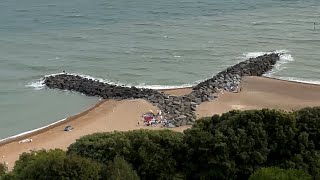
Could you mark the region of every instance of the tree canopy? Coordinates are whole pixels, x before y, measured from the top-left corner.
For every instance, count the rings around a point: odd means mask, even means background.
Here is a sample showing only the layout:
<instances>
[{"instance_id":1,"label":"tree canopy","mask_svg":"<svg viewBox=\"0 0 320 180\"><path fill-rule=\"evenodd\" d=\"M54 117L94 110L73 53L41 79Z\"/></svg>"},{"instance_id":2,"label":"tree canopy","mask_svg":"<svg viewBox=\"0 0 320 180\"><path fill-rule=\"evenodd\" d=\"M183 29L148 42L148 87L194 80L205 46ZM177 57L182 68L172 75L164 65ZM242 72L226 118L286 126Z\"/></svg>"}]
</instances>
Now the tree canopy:
<instances>
[{"instance_id":1,"label":"tree canopy","mask_svg":"<svg viewBox=\"0 0 320 180\"><path fill-rule=\"evenodd\" d=\"M23 153L15 164L14 168L11 175L13 175L14 179L19 179L23 180L30 179L45 180L50 179L54 180L55 179L59 180L60 179L76 180L81 179L99 179L101 173L102 165L99 164L91 160L81 157L73 155L67 156L65 152L58 149L46 151L44 150L29 152L31 153Z\"/></svg>"},{"instance_id":2,"label":"tree canopy","mask_svg":"<svg viewBox=\"0 0 320 180\"><path fill-rule=\"evenodd\" d=\"M126 161L125 161L123 157L116 156L113 160L109 162L106 168L105 176L104 179L115 180L138 180L140 179L136 172L136 171L133 170L131 165Z\"/></svg>"},{"instance_id":3,"label":"tree canopy","mask_svg":"<svg viewBox=\"0 0 320 180\"><path fill-rule=\"evenodd\" d=\"M135 131L121 132L98 133L86 136L78 140L68 148L68 153L74 153L81 156L93 159L101 163L106 164L117 156L121 156L132 165L134 169L142 179L159 178L164 179L175 176L179 168L180 168L177 159L182 156L181 152L183 134L167 130L156 131L152 130L133 130Z\"/></svg>"},{"instance_id":4,"label":"tree canopy","mask_svg":"<svg viewBox=\"0 0 320 180\"><path fill-rule=\"evenodd\" d=\"M316 129L315 121L319 121L319 108L307 108L292 113L279 110L271 110L267 109L242 111L231 111L220 116L216 115L210 118L206 118L197 122L194 126L184 132L184 138L183 142L186 147L185 173L189 179L195 179L204 178L211 179L247 179L257 168L264 167L277 166L286 169L300 169L311 174L317 178L319 174L319 150L315 145L316 137L320 135L320 129Z\"/></svg>"}]
</instances>

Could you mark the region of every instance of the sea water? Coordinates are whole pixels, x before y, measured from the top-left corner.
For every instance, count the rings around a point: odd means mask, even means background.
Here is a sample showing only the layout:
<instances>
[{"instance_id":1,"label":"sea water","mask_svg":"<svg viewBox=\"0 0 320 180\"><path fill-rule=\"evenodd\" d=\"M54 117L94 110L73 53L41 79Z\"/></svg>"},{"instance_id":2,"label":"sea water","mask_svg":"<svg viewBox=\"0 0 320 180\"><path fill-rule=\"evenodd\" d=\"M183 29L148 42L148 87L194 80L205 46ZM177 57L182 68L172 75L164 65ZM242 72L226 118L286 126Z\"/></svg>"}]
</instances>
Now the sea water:
<instances>
[{"instance_id":1,"label":"sea water","mask_svg":"<svg viewBox=\"0 0 320 180\"><path fill-rule=\"evenodd\" d=\"M281 60L267 76L291 80L319 83L320 79L320 0L314 0L192 0L163 0L159 1L141 0L96 0L92 1L80 0L69 1L61 0L0 0L0 139L47 125L91 107L99 98L85 96L77 93L49 89L42 87L40 79L44 76L64 71L99 78L104 81L118 84L152 88L173 88L193 85L240 61L269 52L276 51L284 53Z\"/></svg>"}]
</instances>

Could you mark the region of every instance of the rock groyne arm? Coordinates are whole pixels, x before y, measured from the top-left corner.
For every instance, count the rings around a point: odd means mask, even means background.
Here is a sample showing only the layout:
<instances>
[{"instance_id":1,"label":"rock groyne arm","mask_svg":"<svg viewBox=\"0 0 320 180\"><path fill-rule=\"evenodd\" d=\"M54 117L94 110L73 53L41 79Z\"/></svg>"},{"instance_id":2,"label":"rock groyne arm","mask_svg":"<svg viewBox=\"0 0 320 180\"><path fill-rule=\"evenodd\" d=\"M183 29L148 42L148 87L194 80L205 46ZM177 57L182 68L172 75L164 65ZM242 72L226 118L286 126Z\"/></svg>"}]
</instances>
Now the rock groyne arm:
<instances>
[{"instance_id":1,"label":"rock groyne arm","mask_svg":"<svg viewBox=\"0 0 320 180\"><path fill-rule=\"evenodd\" d=\"M191 124L195 121L196 117L195 112L196 106L206 101L210 101L214 99L213 93L217 93L219 89L223 89L227 91L238 91L242 76L260 76L271 70L276 63L280 58L280 54L274 53L270 54L267 54L241 62L220 72L211 78L204 81L193 87L193 90L190 94L182 96L169 96L152 89L120 86L109 84L75 75L65 74L67 73L44 77L44 82L47 87L57 89L74 91L82 93L88 96L98 96L107 99L145 99L166 113L166 118L172 120L176 126Z\"/></svg>"}]
</instances>

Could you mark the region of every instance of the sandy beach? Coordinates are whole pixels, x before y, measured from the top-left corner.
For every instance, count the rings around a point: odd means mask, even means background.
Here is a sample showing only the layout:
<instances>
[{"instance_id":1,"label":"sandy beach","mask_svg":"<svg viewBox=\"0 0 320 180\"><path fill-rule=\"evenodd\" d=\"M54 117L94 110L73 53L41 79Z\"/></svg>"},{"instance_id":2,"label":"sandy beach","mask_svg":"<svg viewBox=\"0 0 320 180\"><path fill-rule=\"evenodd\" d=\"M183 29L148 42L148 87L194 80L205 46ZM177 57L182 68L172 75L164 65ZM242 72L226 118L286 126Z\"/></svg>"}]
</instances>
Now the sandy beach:
<instances>
[{"instance_id":1,"label":"sandy beach","mask_svg":"<svg viewBox=\"0 0 320 180\"><path fill-rule=\"evenodd\" d=\"M85 135L97 132L120 131L124 131L143 128L160 129L159 127L147 127L140 125L136 125L141 119L141 115L145 112L151 110L155 111L158 109L144 100L138 99L134 100L124 100L120 101L110 100L102 100L94 107L53 126L34 133L5 142L0 145L0 162L7 162L10 170L21 153L31 150L48 149L60 148L65 149L77 139ZM241 92L237 93L221 92L218 99L210 102L203 103L197 107L197 117L210 116L214 114L220 114L233 109L245 110L249 109L272 108L283 109L288 111L308 106L320 106L320 85L314 85L273 79L262 77L246 77L242 79L241 88ZM184 89L163 90L166 94L181 95L191 92L191 88L182 88ZM29 143L19 143L20 139L31 138L33 141ZM69 132L62 131L68 124L75 128ZM184 127L173 128L173 130L182 131L189 126L182 126Z\"/></svg>"}]
</instances>

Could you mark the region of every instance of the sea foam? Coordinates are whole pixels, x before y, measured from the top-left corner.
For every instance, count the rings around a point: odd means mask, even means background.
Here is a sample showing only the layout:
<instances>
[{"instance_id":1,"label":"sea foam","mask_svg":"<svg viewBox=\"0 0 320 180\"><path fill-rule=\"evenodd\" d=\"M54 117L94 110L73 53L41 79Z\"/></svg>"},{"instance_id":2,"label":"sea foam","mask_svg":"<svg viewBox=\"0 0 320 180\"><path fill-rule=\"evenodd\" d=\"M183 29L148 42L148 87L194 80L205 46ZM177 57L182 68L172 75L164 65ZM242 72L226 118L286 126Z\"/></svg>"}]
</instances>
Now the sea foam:
<instances>
[{"instance_id":1,"label":"sea foam","mask_svg":"<svg viewBox=\"0 0 320 180\"><path fill-rule=\"evenodd\" d=\"M255 58L259 56L261 56L265 54L277 53L280 55L280 59L275 65L273 69L263 76L272 77L272 74L276 73L286 68L285 64L289 63L294 61L294 59L288 50L284 49L283 50L279 50L267 52L249 52L242 54L242 55L241 59L246 60L250 58Z\"/></svg>"},{"instance_id":2,"label":"sea foam","mask_svg":"<svg viewBox=\"0 0 320 180\"><path fill-rule=\"evenodd\" d=\"M311 84L320 85L320 81L314 80L309 80L300 78L290 77L277 77L277 79L285 80L295 82L297 82Z\"/></svg>"},{"instance_id":3,"label":"sea foam","mask_svg":"<svg viewBox=\"0 0 320 180\"><path fill-rule=\"evenodd\" d=\"M269 54L274 52L280 54L280 61L278 61L273 69L264 75L264 76L278 79L296 82L298 82L310 84L320 84L320 81L314 80L310 80L301 78L291 77L275 77L272 75L282 70L288 68L284 65L286 64L294 61L294 59L290 53L290 51L283 49L285 50L278 50L271 52L248 52L243 54L241 58L242 60L246 60L250 58L254 58L265 54Z\"/></svg>"},{"instance_id":4,"label":"sea foam","mask_svg":"<svg viewBox=\"0 0 320 180\"><path fill-rule=\"evenodd\" d=\"M54 76L58 75L65 74L71 75L78 76L89 79L101 82L110 84L115 85L121 86L128 87L134 86L138 88L159 89L172 89L181 88L190 87L196 84L196 82L192 84L173 85L146 85L145 83L141 83L137 85L127 84L122 83L120 82L116 83L111 81L100 78L96 78L89 75L82 74L76 73L57 73L53 74L45 75L45 77ZM28 83L28 84L25 86L34 88L36 90L40 90L44 88L45 88L44 77L33 82Z\"/></svg>"}]
</instances>

